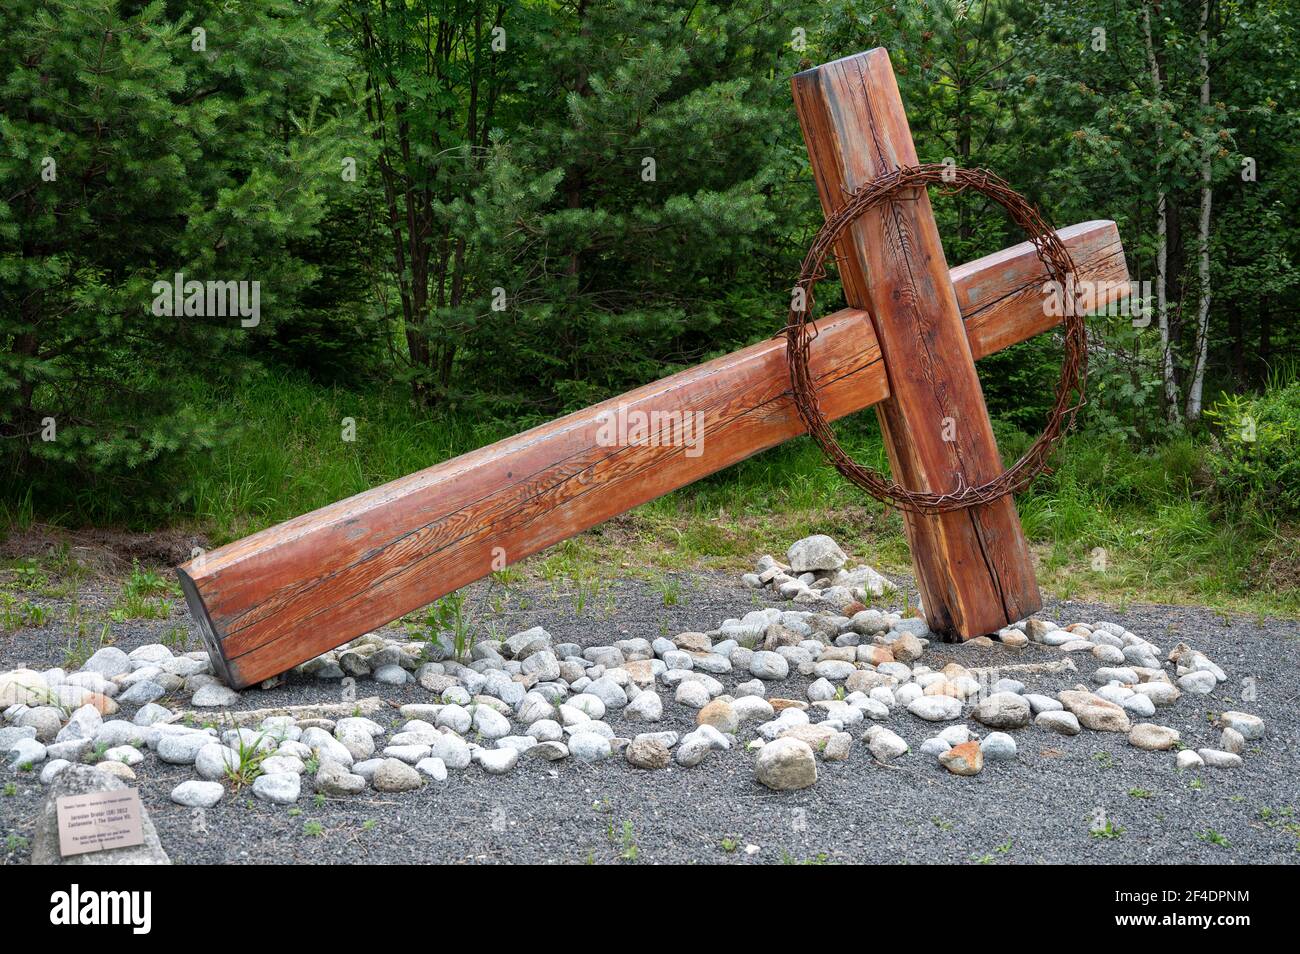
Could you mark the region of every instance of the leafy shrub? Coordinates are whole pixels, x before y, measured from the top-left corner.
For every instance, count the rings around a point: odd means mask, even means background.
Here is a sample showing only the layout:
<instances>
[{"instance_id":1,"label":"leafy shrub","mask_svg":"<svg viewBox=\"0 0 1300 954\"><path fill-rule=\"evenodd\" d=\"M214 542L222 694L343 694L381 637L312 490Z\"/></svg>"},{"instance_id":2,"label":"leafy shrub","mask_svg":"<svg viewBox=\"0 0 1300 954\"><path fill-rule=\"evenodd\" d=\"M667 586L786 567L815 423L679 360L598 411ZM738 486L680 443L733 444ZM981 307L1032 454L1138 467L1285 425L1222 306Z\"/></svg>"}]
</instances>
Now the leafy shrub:
<instances>
[{"instance_id":1,"label":"leafy shrub","mask_svg":"<svg viewBox=\"0 0 1300 954\"><path fill-rule=\"evenodd\" d=\"M1206 453L1206 462L1217 496L1226 503L1236 507L1248 507L1280 517L1300 515L1300 380L1283 387L1272 388L1257 396L1224 395L1206 414L1219 430Z\"/></svg>"}]
</instances>

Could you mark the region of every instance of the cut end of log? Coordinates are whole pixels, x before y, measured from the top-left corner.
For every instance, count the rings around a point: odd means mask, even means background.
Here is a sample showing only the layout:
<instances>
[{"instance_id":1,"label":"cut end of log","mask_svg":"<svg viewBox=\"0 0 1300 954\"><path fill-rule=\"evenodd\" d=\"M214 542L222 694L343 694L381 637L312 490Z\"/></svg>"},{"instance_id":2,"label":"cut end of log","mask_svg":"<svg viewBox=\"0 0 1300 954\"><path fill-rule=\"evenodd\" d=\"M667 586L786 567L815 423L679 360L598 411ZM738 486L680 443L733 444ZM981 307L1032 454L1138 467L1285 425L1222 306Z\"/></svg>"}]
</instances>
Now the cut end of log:
<instances>
[{"instance_id":1,"label":"cut end of log","mask_svg":"<svg viewBox=\"0 0 1300 954\"><path fill-rule=\"evenodd\" d=\"M176 571L187 605L208 651L214 671L226 684L235 689L243 689L247 686L239 681L229 665L222 650L222 637L207 609L193 579L185 567L179 567Z\"/></svg>"}]
</instances>

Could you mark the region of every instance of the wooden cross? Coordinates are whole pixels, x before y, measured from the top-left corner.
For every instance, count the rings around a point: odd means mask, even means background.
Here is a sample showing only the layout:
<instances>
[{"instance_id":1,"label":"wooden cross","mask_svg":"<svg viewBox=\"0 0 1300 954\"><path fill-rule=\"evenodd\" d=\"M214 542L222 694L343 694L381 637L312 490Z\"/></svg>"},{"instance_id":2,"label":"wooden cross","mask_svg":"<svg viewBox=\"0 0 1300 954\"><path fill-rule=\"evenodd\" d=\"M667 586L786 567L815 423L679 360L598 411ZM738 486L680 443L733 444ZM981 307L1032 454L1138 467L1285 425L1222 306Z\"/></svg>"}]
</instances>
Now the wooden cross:
<instances>
[{"instance_id":1,"label":"wooden cross","mask_svg":"<svg viewBox=\"0 0 1300 954\"><path fill-rule=\"evenodd\" d=\"M255 684L605 520L804 433L790 396L784 337L779 336L247 537L193 560L178 570L185 596L220 673L236 689ZM945 492L994 478L1002 467L973 362L1054 326L1061 319L1043 306L1045 271L1029 242L949 270L926 194L915 200L891 202L858 221L839 246L840 274L850 307L820 319L809 359L823 413L831 420L875 405L896 481L912 489ZM906 526L926 617L933 630L963 639L995 631L1041 607L1031 559L1011 497L935 517L907 515ZM875 175L918 162L887 53L880 48L803 72L793 79L794 98L823 206L828 214ZM1107 290L1099 306L1122 295L1129 276L1115 223L1094 220L1058 232L1076 265L1079 279Z\"/></svg>"}]
</instances>

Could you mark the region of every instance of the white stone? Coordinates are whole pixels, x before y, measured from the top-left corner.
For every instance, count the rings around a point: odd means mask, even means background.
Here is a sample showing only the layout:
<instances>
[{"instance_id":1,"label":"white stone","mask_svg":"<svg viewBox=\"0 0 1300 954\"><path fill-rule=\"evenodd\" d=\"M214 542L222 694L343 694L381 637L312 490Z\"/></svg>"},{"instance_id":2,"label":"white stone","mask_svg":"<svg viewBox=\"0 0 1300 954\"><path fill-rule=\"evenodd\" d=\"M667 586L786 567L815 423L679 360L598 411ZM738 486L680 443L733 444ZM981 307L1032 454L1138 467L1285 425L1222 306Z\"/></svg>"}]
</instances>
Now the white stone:
<instances>
[{"instance_id":1,"label":"white stone","mask_svg":"<svg viewBox=\"0 0 1300 954\"><path fill-rule=\"evenodd\" d=\"M239 693L225 686L217 684L209 684L200 687L194 694L190 703L197 708L210 707L227 707L236 705L240 699Z\"/></svg>"},{"instance_id":2,"label":"white stone","mask_svg":"<svg viewBox=\"0 0 1300 954\"><path fill-rule=\"evenodd\" d=\"M519 758L519 751L514 748L508 747L493 749L480 749L477 754L477 760L482 768L489 774L506 774L514 768Z\"/></svg>"},{"instance_id":3,"label":"white stone","mask_svg":"<svg viewBox=\"0 0 1300 954\"><path fill-rule=\"evenodd\" d=\"M1236 711L1228 711L1220 714L1220 721L1226 726L1239 732L1245 740L1252 741L1263 739L1265 732L1264 721L1258 716Z\"/></svg>"},{"instance_id":4,"label":"white stone","mask_svg":"<svg viewBox=\"0 0 1300 954\"><path fill-rule=\"evenodd\" d=\"M867 745L873 756L880 762L888 762L906 753L909 749L907 742L889 729L881 727L875 727L866 737Z\"/></svg>"},{"instance_id":5,"label":"white stone","mask_svg":"<svg viewBox=\"0 0 1300 954\"><path fill-rule=\"evenodd\" d=\"M789 664L785 657L778 653L769 651L759 651L754 653L749 665L749 670L752 675L760 679L775 680L785 679L789 673Z\"/></svg>"},{"instance_id":6,"label":"white stone","mask_svg":"<svg viewBox=\"0 0 1300 954\"><path fill-rule=\"evenodd\" d=\"M958 718L961 713L962 706L960 700L950 696L939 695L917 697L907 707L909 712L918 717L930 721L947 721Z\"/></svg>"},{"instance_id":7,"label":"white stone","mask_svg":"<svg viewBox=\"0 0 1300 954\"><path fill-rule=\"evenodd\" d=\"M755 762L755 773L757 780L768 787L778 791L803 789L812 785L817 781L817 768L816 759L810 746L801 740L790 738L780 738L765 745L758 752Z\"/></svg>"},{"instance_id":8,"label":"white stone","mask_svg":"<svg viewBox=\"0 0 1300 954\"><path fill-rule=\"evenodd\" d=\"M219 782L190 780L181 783L172 789L170 797L173 802L188 807L210 808L216 805L225 794L224 788Z\"/></svg>"},{"instance_id":9,"label":"white stone","mask_svg":"<svg viewBox=\"0 0 1300 954\"><path fill-rule=\"evenodd\" d=\"M254 780L252 788L255 797L280 805L294 804L298 799L301 791L301 778L297 772L276 772L278 773L260 775Z\"/></svg>"},{"instance_id":10,"label":"white stone","mask_svg":"<svg viewBox=\"0 0 1300 954\"><path fill-rule=\"evenodd\" d=\"M609 739L590 730L574 733L569 739L568 746L571 755L581 761L590 763L607 758L611 755L612 749Z\"/></svg>"},{"instance_id":11,"label":"white stone","mask_svg":"<svg viewBox=\"0 0 1300 954\"><path fill-rule=\"evenodd\" d=\"M802 539L791 545L787 552L787 561L793 573L798 574L813 571L828 571L839 570L847 561L847 557L833 539L827 535L819 534Z\"/></svg>"}]
</instances>

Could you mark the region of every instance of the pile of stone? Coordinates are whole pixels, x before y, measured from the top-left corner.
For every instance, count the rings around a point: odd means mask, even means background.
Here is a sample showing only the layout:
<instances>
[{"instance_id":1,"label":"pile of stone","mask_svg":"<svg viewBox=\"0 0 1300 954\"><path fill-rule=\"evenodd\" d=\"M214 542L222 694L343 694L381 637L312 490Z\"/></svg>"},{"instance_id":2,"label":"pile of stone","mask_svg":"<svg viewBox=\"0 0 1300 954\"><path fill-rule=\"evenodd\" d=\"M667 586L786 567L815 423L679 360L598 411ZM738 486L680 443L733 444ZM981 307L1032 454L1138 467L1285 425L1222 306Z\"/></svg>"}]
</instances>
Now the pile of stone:
<instances>
[{"instance_id":1,"label":"pile of stone","mask_svg":"<svg viewBox=\"0 0 1300 954\"><path fill-rule=\"evenodd\" d=\"M855 612L865 608L875 599L897 590L897 586L869 566L862 565L848 570L844 569L848 559L836 542L828 535L814 535L801 540L789 547L785 564L766 554L757 563L754 572L743 576L743 583L752 588L769 590L773 596L798 603L813 604L821 603L828 604L843 612Z\"/></svg>"},{"instance_id":2,"label":"pile of stone","mask_svg":"<svg viewBox=\"0 0 1300 954\"><path fill-rule=\"evenodd\" d=\"M395 731L370 717L379 709L282 711L252 720L227 713L241 698L214 679L204 653L175 654L162 645L101 649L76 672L20 670L0 674L0 750L14 771L34 771L46 785L71 765L89 764L129 782L148 759L191 768L195 777L176 785L170 797L184 806L212 807L238 787L271 804L292 805L307 791L338 797L416 789L476 766L492 776L512 772L522 760L591 764L618 758L636 770L691 769L726 752L752 751L755 778L770 789L793 790L815 784L820 764L843 762L860 743L879 764L899 760L913 751L905 732L934 766L963 777L1018 757L1014 732L1031 728L1068 737L1084 732L1123 732L1139 750L1175 751L1177 768L1236 767L1246 742L1264 738L1264 722L1250 713L1223 712L1221 749L1182 750L1178 730L1146 720L1175 706L1182 695L1211 693L1227 675L1204 654L1180 643L1163 660L1161 648L1109 621L1063 626L1036 617L976 643L1014 650L1031 642L1060 650L1060 661L979 669L952 662L936 669L923 662L931 636L924 620L860 606L872 578L859 568L842 577L843 552L827 537L812 537L791 546L786 565L764 556L757 585L799 590L790 598L821 607L789 610L771 606L725 621L715 630L587 647L556 641L542 626L474 645L468 659L428 659L425 645L367 635L298 667L301 675L325 682L363 678L403 687L418 700L402 705ZM1021 678L1044 672L1078 672L1073 660L1087 653L1100 663L1091 680L1054 694L1035 693ZM160 704L164 696L212 713L195 720ZM669 714L694 726L688 732L656 727ZM803 677L799 692L780 689L793 675Z\"/></svg>"}]
</instances>

